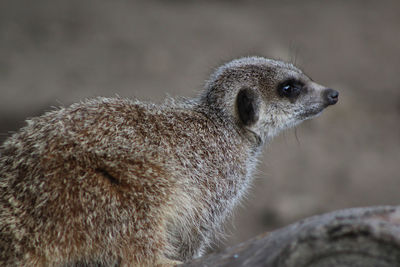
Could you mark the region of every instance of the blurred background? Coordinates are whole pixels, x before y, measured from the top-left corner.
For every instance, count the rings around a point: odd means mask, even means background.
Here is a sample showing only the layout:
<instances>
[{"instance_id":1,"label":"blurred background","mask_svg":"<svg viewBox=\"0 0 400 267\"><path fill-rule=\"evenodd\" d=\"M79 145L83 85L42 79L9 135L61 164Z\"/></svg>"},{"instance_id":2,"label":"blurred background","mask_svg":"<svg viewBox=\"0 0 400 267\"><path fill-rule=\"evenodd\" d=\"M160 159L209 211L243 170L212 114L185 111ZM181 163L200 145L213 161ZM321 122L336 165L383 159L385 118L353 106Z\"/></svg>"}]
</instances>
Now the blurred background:
<instances>
[{"instance_id":1,"label":"blurred background","mask_svg":"<svg viewBox=\"0 0 400 267\"><path fill-rule=\"evenodd\" d=\"M316 81L340 91L339 104L329 108L320 116L280 135L265 151L260 163L253 188L229 226L229 236L220 247L237 243L263 232L273 230L305 217L338 209L372 205L400 204L400 1L387 1L276 1L192 1L188 0L142 1L103 0L91 1L70 0L60 1L1 0L0 6L0 142L23 125L26 118L39 115L55 106L67 105L85 98L97 96L120 96L160 102L166 95L193 96L200 91L209 74L223 62L242 56L257 55L294 62Z\"/></svg>"}]
</instances>

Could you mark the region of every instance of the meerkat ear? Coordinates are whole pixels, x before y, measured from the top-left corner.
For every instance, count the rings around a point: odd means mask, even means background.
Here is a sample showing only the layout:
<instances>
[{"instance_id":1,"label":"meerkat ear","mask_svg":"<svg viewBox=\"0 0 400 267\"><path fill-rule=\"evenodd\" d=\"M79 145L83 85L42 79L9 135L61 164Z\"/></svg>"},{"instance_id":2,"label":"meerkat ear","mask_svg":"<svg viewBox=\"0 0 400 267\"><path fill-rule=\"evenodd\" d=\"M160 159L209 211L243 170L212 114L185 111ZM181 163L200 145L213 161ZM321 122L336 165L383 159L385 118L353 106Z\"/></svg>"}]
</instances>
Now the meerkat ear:
<instances>
[{"instance_id":1,"label":"meerkat ear","mask_svg":"<svg viewBox=\"0 0 400 267\"><path fill-rule=\"evenodd\" d=\"M258 121L259 115L259 111L260 101L259 96L256 91L249 88L243 88L238 93L236 101L237 109L240 121L246 126L249 126L253 124Z\"/></svg>"}]
</instances>

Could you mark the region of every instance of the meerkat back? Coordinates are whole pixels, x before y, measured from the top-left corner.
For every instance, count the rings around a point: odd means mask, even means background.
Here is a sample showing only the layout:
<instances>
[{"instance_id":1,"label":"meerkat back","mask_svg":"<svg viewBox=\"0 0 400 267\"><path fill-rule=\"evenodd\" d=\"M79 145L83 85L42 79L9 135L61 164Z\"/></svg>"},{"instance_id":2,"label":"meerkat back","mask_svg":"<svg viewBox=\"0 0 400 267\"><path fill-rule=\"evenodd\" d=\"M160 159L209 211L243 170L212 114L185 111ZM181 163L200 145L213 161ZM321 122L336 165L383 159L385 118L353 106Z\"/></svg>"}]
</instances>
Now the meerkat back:
<instances>
[{"instance_id":1,"label":"meerkat back","mask_svg":"<svg viewBox=\"0 0 400 267\"><path fill-rule=\"evenodd\" d=\"M315 83L294 66L290 64L258 57L250 57L232 61L218 68L210 78L203 93L194 99L170 100L158 105L120 98L96 98L52 111L27 121L27 125L4 142L0 151L0 265L9 266L169 266L203 255L205 250L222 229L223 223L246 192L251 180L256 161L264 144L280 131L320 114L324 108L337 102L338 92Z\"/></svg>"},{"instance_id":2,"label":"meerkat back","mask_svg":"<svg viewBox=\"0 0 400 267\"><path fill-rule=\"evenodd\" d=\"M158 142L149 129L151 120L155 119L154 106L117 98L113 99L99 98L50 112L40 117L29 120L27 125L5 142L1 150L0 187L1 204L0 217L0 260L7 265L38 266L61 266L78 263L83 264L95 263L107 266L112 266L118 263L124 265L156 265L154 259L164 245L163 228L163 220L175 185L161 152L157 153L145 152L151 145L145 146L145 139Z\"/></svg>"}]
</instances>

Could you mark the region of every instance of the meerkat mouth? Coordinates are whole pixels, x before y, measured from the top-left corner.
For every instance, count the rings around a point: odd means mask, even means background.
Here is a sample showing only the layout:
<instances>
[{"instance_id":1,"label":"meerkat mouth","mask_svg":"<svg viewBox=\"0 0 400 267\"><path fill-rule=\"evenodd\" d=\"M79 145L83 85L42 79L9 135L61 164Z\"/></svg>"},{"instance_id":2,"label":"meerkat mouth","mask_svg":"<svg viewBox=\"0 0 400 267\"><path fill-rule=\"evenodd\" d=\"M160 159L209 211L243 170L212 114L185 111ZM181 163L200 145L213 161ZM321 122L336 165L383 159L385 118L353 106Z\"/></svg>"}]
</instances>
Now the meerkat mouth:
<instances>
[{"instance_id":1,"label":"meerkat mouth","mask_svg":"<svg viewBox=\"0 0 400 267\"><path fill-rule=\"evenodd\" d=\"M311 119L317 117L321 115L327 106L320 102L316 102L309 105L309 107L299 114L300 119L305 120Z\"/></svg>"}]
</instances>

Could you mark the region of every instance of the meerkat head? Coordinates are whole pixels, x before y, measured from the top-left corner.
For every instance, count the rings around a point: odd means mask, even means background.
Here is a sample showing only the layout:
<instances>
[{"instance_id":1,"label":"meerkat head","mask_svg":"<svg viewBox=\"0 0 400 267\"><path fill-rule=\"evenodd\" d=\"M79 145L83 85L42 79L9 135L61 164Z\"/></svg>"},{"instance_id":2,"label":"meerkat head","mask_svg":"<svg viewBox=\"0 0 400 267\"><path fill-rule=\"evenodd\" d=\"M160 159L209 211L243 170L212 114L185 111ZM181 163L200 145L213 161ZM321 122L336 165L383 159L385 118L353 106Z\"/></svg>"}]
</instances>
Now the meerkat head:
<instances>
[{"instance_id":1,"label":"meerkat head","mask_svg":"<svg viewBox=\"0 0 400 267\"><path fill-rule=\"evenodd\" d=\"M247 57L232 61L218 68L208 81L203 99L212 110L225 118L233 119L235 123L264 139L275 135L283 129L294 126L303 121L319 115L327 106L335 104L338 100L338 92L332 89L317 84L296 67L289 63L258 57Z\"/></svg>"}]
</instances>

